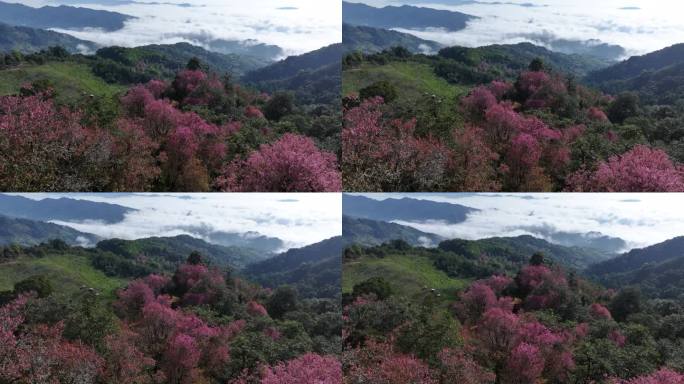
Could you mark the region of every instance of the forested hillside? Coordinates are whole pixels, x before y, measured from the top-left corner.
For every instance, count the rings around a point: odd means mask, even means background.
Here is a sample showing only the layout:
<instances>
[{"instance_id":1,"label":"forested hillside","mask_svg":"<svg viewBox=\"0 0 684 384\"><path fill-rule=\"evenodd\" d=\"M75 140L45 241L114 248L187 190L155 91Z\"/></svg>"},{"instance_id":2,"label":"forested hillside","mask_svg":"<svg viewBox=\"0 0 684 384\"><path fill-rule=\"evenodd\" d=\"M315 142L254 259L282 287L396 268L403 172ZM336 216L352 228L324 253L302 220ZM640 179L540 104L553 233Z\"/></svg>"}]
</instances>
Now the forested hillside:
<instances>
[{"instance_id":1,"label":"forested hillside","mask_svg":"<svg viewBox=\"0 0 684 384\"><path fill-rule=\"evenodd\" d=\"M310 278L293 275L289 280L293 286L272 283L267 289L244 278L234 264L248 262L230 256L224 248L186 237L141 239L136 241L104 240L95 248L73 247L57 238L46 243L33 246L12 245L0 248L0 322L5 328L0 349L0 380L11 382L30 380L37 381L50 377L85 383L101 382L172 383L218 382L239 384L249 382L306 382L341 383L340 361L341 309L337 300L323 297L339 297L339 280L337 292L318 290L320 281L328 281L334 274L317 269L310 272ZM338 281L340 258L335 258ZM308 291L300 293L295 287L308 287ZM53 231L54 236L65 235Z\"/></svg>"},{"instance_id":2,"label":"forested hillside","mask_svg":"<svg viewBox=\"0 0 684 384\"><path fill-rule=\"evenodd\" d=\"M293 74L275 89L243 85L240 75L249 69L265 65L249 58L212 53L187 44L131 48L106 47L93 56L71 55L60 47L29 55L7 54L0 58L0 112L0 122L8 132L0 142L2 164L14 164L12 169L0 167L0 181L3 190L42 191L58 190L81 191L159 190L208 191L336 191L341 189L337 155L339 151L339 111L332 98L299 98L298 92L307 93L310 86L334 90L329 85L340 72L312 69L321 63L317 60L295 63L283 74L275 73L272 79ZM43 149L32 152L28 136ZM305 79L311 69L314 73L315 84ZM332 60L332 56L324 54L321 60Z\"/></svg>"},{"instance_id":3,"label":"forested hillside","mask_svg":"<svg viewBox=\"0 0 684 384\"><path fill-rule=\"evenodd\" d=\"M345 117L342 139L344 185L347 190L386 191L644 191L683 191L681 139L678 128L682 116L678 106L659 107L641 103L639 95L648 103L651 84L635 92L617 93L633 87L605 94L583 78L588 74L598 80L601 73L619 75L630 62L615 65L616 71L595 72L610 64L592 57L557 53L526 43L514 45L474 48L452 47L442 49L437 55L413 54L401 46L373 54L351 53L344 58L343 84ZM643 59L632 59L633 63L658 61L647 56ZM670 89L680 83L669 78ZM674 71L677 64L661 71ZM656 57L671 57L665 53L658 53Z\"/></svg>"},{"instance_id":4,"label":"forested hillside","mask_svg":"<svg viewBox=\"0 0 684 384\"><path fill-rule=\"evenodd\" d=\"M464 382L477 384L554 382L559 383L615 383L626 384L659 383L676 384L684 380L680 356L684 338L680 326L683 313L681 298L657 299L659 292L652 290L638 291L650 285L631 287L617 284L616 290L608 289L583 277L578 271L568 269L561 263L574 253L577 260L585 257L579 249L564 248L557 259L549 256L554 249L535 251L525 246L541 242L522 239L491 239L475 242L456 240L443 242L438 249L417 248L396 240L380 246L366 247L356 245L346 249L343 266L344 336L344 375L349 382L434 383ZM674 279L668 279L656 286L665 287ZM523 247L511 246L521 240Z\"/></svg>"}]
</instances>

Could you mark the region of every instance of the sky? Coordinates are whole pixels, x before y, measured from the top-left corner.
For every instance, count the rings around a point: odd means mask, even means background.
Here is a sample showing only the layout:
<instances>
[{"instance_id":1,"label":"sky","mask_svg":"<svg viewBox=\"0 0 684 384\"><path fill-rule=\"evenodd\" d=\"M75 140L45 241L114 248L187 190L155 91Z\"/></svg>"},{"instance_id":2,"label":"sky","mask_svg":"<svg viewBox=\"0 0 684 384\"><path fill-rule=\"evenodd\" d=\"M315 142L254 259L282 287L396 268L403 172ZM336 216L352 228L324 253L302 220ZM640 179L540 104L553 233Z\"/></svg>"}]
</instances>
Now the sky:
<instances>
[{"instance_id":1,"label":"sky","mask_svg":"<svg viewBox=\"0 0 684 384\"><path fill-rule=\"evenodd\" d=\"M620 45L627 50L627 56L649 53L684 41L684 25L680 16L684 14L684 1L678 0L528 0L495 1L491 0L471 1L475 4L458 5L462 0L349 0L376 6L408 4L463 12L481 18L470 22L468 27L462 31L448 33L440 30L426 31L406 31L423 38L449 45L476 46L529 41L524 35L532 33L549 35L558 38L584 41L594 39L607 43ZM520 3L528 3L534 6L521 6ZM504 4L491 4L497 1Z\"/></svg>"},{"instance_id":2,"label":"sky","mask_svg":"<svg viewBox=\"0 0 684 384\"><path fill-rule=\"evenodd\" d=\"M64 4L118 12L138 17L138 19L128 21L122 30L104 33L100 30L68 31L55 29L82 39L106 45L136 46L151 44L170 44L184 41L193 42L181 36L196 34L229 40L241 40L254 39L262 43L278 45L285 50L286 55L301 54L341 41L341 0L335 0L139 0L124 1L120 0L6 0L31 6L56 5ZM192 6L181 7L177 4L187 4ZM122 5L102 5L122 3Z\"/></svg>"},{"instance_id":3,"label":"sky","mask_svg":"<svg viewBox=\"0 0 684 384\"><path fill-rule=\"evenodd\" d=\"M448 224L440 222L415 223L396 221L397 223L410 226L423 231L437 234L447 238L478 239L493 237L507 237L528 234L539 236L527 228L534 227L546 227L565 232L578 233L599 232L609 236L622 238L628 245L627 249L644 247L662 242L678 236L684 236L684 194L581 194L552 193L548 194L363 194L363 196L380 200L390 197L396 198L407 197L460 204L481 210L470 214L465 222L458 224Z\"/></svg>"},{"instance_id":4,"label":"sky","mask_svg":"<svg viewBox=\"0 0 684 384\"><path fill-rule=\"evenodd\" d=\"M278 194L263 193L157 194L65 194L40 193L36 194L12 194L39 200L47 197L54 198L64 197L117 204L139 210L125 215L124 221L114 224L105 224L97 222L73 223L54 221L54 223L68 226L80 231L94 234L106 238L136 239L154 236L173 236L184 234L200 237L191 228L207 228L219 231L243 233L254 231L267 236L281 238L285 243L286 248L296 248L315 243L341 234L341 195L332 193L300 194L296 193Z\"/></svg>"}]
</instances>

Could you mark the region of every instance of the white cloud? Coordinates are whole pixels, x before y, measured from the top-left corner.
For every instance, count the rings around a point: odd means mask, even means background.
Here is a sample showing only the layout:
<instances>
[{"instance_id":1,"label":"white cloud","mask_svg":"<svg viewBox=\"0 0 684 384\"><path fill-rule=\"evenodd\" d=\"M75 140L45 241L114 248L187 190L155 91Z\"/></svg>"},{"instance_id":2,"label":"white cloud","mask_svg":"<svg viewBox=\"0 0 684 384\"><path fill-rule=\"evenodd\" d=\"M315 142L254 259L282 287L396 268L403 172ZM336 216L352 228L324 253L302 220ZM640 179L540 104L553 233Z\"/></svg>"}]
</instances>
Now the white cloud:
<instances>
[{"instance_id":1,"label":"white cloud","mask_svg":"<svg viewBox=\"0 0 684 384\"><path fill-rule=\"evenodd\" d=\"M341 195L332 193L302 194L289 193L285 194L251 193L215 193L211 194L151 194L16 194L30 198L37 199L63 196L79 199L117 204L136 209L139 211L127 214L124 221L114 224L105 224L97 222L72 223L55 221L55 223L69 226L77 230L108 238L138 239L153 236L173 236L183 234L197 235L189 228L195 227L202 229L210 228L216 231L244 233L252 231L265 235L282 239L287 247L299 247L321 241L328 238L341 235Z\"/></svg>"},{"instance_id":2,"label":"white cloud","mask_svg":"<svg viewBox=\"0 0 684 384\"><path fill-rule=\"evenodd\" d=\"M228 0L176 0L168 2L162 1L141 0L120 5L103 5L95 0L84 0L81 4L76 0L25 0L19 2L33 6L65 4L118 12L138 17L139 18L128 22L122 30L106 33L100 30L67 31L59 30L79 38L106 45L136 46L151 44L169 44L184 41L193 42L183 37L192 34L205 34L218 39L237 40L255 39L262 43L280 45L288 54L300 54L334 43L341 42L341 2L337 0L255 0L248 1ZM181 7L172 3L189 3L193 7Z\"/></svg>"},{"instance_id":3,"label":"white cloud","mask_svg":"<svg viewBox=\"0 0 684 384\"><path fill-rule=\"evenodd\" d=\"M449 238L477 239L493 237L507 237L527 234L536 235L530 228L547 226L563 232L578 233L600 232L605 235L622 238L628 243L629 248L637 248L655 244L679 236L684 236L684 194L580 194L553 193L549 194L367 194L363 196L379 199L398 196L461 204L481 210L470 215L464 223L454 225L441 222L413 223L396 221L397 223L410 226L423 231L437 234Z\"/></svg>"},{"instance_id":4,"label":"white cloud","mask_svg":"<svg viewBox=\"0 0 684 384\"><path fill-rule=\"evenodd\" d=\"M661 0L657 1L639 0L542 0L524 1L539 5L547 6L527 7L511 4L484 4L495 1L484 0L478 4L456 5L460 1L436 0L431 2L411 0L353 0L357 2L364 2L377 6L402 4L412 4L467 13L481 18L470 22L466 30L455 32L446 32L442 30L413 31L401 30L423 38L449 45L476 46L495 44L516 43L530 40L522 36L526 34L550 32L560 39L583 40L598 39L605 43L617 44L626 48L629 55L648 53L675 44L684 42L684 26L679 15L684 14L684 2L677 0ZM626 7L634 7L639 9L622 9Z\"/></svg>"}]
</instances>

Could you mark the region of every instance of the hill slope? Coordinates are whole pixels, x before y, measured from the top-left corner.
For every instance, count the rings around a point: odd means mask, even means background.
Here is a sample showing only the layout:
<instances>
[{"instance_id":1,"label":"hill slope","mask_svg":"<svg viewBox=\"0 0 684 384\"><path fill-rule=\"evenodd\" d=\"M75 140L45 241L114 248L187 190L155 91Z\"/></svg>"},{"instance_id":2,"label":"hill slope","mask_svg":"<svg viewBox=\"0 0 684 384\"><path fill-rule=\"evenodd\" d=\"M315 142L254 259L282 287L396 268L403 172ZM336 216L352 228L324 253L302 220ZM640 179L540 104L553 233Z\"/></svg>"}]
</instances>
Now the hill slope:
<instances>
[{"instance_id":1,"label":"hill slope","mask_svg":"<svg viewBox=\"0 0 684 384\"><path fill-rule=\"evenodd\" d=\"M344 23L343 26L343 44L346 50L351 51L360 51L364 53L370 53L379 52L394 47L400 46L405 48L414 53L431 53L436 52L443 46L437 42L421 39L412 35L391 30L364 26L356 26Z\"/></svg>"},{"instance_id":2,"label":"hill slope","mask_svg":"<svg viewBox=\"0 0 684 384\"><path fill-rule=\"evenodd\" d=\"M64 221L77 221L91 220L102 221L106 223L116 223L122 221L127 213L134 212L134 209L115 204L104 203L82 200L66 198L47 198L40 200L35 200L19 196L13 196L4 194L0 194L0 215L43 221L57 220Z\"/></svg>"},{"instance_id":3,"label":"hill slope","mask_svg":"<svg viewBox=\"0 0 684 384\"><path fill-rule=\"evenodd\" d=\"M352 243L364 245L377 245L399 239L415 246L436 246L443 238L433 234L423 232L410 227L397 224L359 218L350 217L345 215L343 218L343 237Z\"/></svg>"},{"instance_id":4,"label":"hill slope","mask_svg":"<svg viewBox=\"0 0 684 384\"><path fill-rule=\"evenodd\" d=\"M468 21L475 19L476 17L462 13L421 7L408 6L406 5L397 7L393 6L389 6L382 8L377 8L359 3L350 3L345 1L343 4L343 22L348 24L366 26L381 28L404 28L408 29L443 28L449 31L456 31L464 29Z\"/></svg>"},{"instance_id":5,"label":"hill slope","mask_svg":"<svg viewBox=\"0 0 684 384\"><path fill-rule=\"evenodd\" d=\"M0 2L0 22L12 25L39 28L58 28L67 29L100 28L106 31L114 31L123 28L125 22L134 18L134 17L115 12L67 6L46 6L39 8L35 8L20 4Z\"/></svg>"},{"instance_id":6,"label":"hill slope","mask_svg":"<svg viewBox=\"0 0 684 384\"><path fill-rule=\"evenodd\" d=\"M401 220L408 221L442 220L448 223L460 223L466 220L468 214L478 210L457 204L444 203L407 198L397 199L390 198L383 200L375 200L362 196L358 196L343 194L343 214L349 216L374 220L385 221Z\"/></svg>"},{"instance_id":7,"label":"hill slope","mask_svg":"<svg viewBox=\"0 0 684 384\"><path fill-rule=\"evenodd\" d=\"M675 104L681 99L684 92L684 44L679 44L642 56L636 56L607 68L590 74L587 79L607 92L618 93L625 91L636 91L644 102L648 104Z\"/></svg>"},{"instance_id":8,"label":"hill slope","mask_svg":"<svg viewBox=\"0 0 684 384\"><path fill-rule=\"evenodd\" d=\"M5 245L16 244L24 246L30 246L40 244L55 239L59 239L70 245L94 245L98 240L97 236L90 234L81 232L65 226L24 219L12 218L4 216L0 212L0 245Z\"/></svg>"},{"instance_id":9,"label":"hill slope","mask_svg":"<svg viewBox=\"0 0 684 384\"><path fill-rule=\"evenodd\" d=\"M665 242L641 249L635 249L616 258L593 266L589 269L590 273L608 287L619 289L626 286L638 286L647 296L659 298L684 300L684 237L679 237Z\"/></svg>"},{"instance_id":10,"label":"hill slope","mask_svg":"<svg viewBox=\"0 0 684 384\"><path fill-rule=\"evenodd\" d=\"M192 252L196 251L203 255L210 263L220 266L228 266L239 269L255 261L262 260L270 255L246 248L234 247L227 247L211 244L199 239L186 235L181 235L173 237L153 237L135 240L110 239L101 241L97 244L97 249L110 252L128 259L140 259L142 264L150 266L157 265L158 269L165 270L173 270L179 264L185 261Z\"/></svg>"},{"instance_id":11,"label":"hill slope","mask_svg":"<svg viewBox=\"0 0 684 384\"><path fill-rule=\"evenodd\" d=\"M52 31L18 26L11 26L6 24L0 23L0 52L18 51L22 53L31 53L56 46L60 46L72 53L81 53L94 51L96 48L96 44L83 40L78 39L69 35Z\"/></svg>"},{"instance_id":12,"label":"hill slope","mask_svg":"<svg viewBox=\"0 0 684 384\"><path fill-rule=\"evenodd\" d=\"M267 287L276 287L280 285L287 284L294 286L303 297L338 297L340 293L341 265L341 254L348 241L342 237L338 236L301 248L289 250L272 258L249 265L243 272L249 278Z\"/></svg>"},{"instance_id":13,"label":"hill slope","mask_svg":"<svg viewBox=\"0 0 684 384\"><path fill-rule=\"evenodd\" d=\"M282 91L291 91L301 104L333 104L338 108L340 95L341 71L341 62L344 49L343 44L334 44L311 52L296 56L292 56L280 61L250 72L245 75L243 79L248 82L267 92Z\"/></svg>"}]
</instances>

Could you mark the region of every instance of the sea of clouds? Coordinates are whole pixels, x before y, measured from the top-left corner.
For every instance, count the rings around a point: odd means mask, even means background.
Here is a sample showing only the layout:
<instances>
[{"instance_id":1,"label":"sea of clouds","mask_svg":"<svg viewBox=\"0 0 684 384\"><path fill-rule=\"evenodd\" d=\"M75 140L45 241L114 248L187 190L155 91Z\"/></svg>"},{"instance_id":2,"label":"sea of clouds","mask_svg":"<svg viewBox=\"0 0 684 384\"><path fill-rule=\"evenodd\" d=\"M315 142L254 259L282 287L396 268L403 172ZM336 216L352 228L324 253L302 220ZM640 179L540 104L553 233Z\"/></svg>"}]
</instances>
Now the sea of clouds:
<instances>
[{"instance_id":1,"label":"sea of clouds","mask_svg":"<svg viewBox=\"0 0 684 384\"><path fill-rule=\"evenodd\" d=\"M105 238L137 239L155 236L169 237L185 234L200 238L212 231L219 232L240 233L257 232L262 235L279 238L285 242L285 248L296 248L315 243L336 236L340 236L342 232L341 215L341 195L329 193L305 194L290 193L286 194L238 193L222 194L17 194L34 199L65 197L122 205L138 210L127 214L122 222L111 224L90 221L80 223L57 221L52 222Z\"/></svg>"},{"instance_id":2,"label":"sea of clouds","mask_svg":"<svg viewBox=\"0 0 684 384\"><path fill-rule=\"evenodd\" d=\"M55 5L79 6L117 12L138 17L127 22L123 29L105 33L97 29L78 31L54 29L57 31L70 34L78 38L104 45L136 46L152 44L170 44L181 42L201 44L201 40L188 38L193 35L208 38L230 40L255 40L260 43L277 45L284 49L286 55L302 54L341 41L341 0L172 0L168 1L138 0L20 0L21 3L32 6Z\"/></svg>"},{"instance_id":3,"label":"sea of clouds","mask_svg":"<svg viewBox=\"0 0 684 384\"><path fill-rule=\"evenodd\" d=\"M424 222L415 222L395 221L399 224L407 225L423 231L449 238L476 239L528 235L551 240L548 236L555 232L583 234L596 233L623 239L628 244L624 250L644 247L665 241L678 236L684 236L684 194L579 194L552 193L544 194L369 194L364 196L379 199L390 197L407 197L460 204L480 210L470 214L465 222L458 224L448 224L440 221Z\"/></svg>"},{"instance_id":4,"label":"sea of clouds","mask_svg":"<svg viewBox=\"0 0 684 384\"><path fill-rule=\"evenodd\" d=\"M644 54L676 44L684 42L684 26L680 15L684 14L684 3L680 0L536 0L502 1L485 0L479 1L447 0L350 0L376 6L407 4L463 12L480 18L470 22L466 29L458 32L448 32L438 29L422 31L398 30L448 45L474 46L524 42L531 42L543 45L542 41L531 36L554 37L558 39L599 42L620 45L626 49L626 56Z\"/></svg>"}]
</instances>

